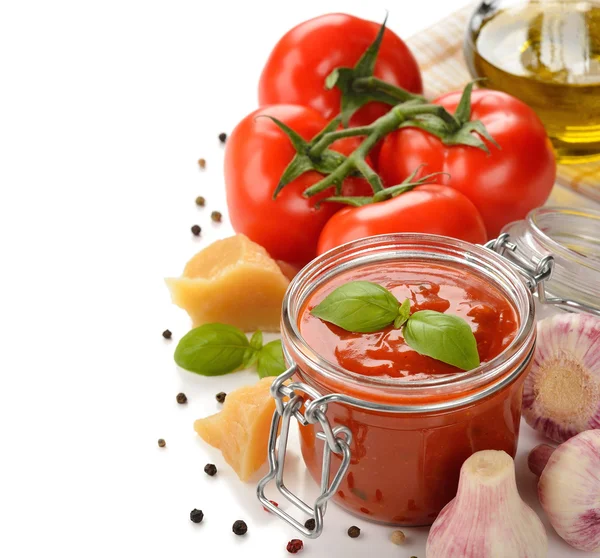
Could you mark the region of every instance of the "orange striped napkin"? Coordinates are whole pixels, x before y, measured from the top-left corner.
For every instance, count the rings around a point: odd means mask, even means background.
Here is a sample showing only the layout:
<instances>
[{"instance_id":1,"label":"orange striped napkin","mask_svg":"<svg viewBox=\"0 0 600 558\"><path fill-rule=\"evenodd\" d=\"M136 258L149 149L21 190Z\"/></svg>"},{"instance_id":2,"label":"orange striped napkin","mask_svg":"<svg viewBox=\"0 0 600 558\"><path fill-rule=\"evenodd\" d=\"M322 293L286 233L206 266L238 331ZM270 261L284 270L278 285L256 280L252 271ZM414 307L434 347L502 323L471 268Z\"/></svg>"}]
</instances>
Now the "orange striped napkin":
<instances>
[{"instance_id":1,"label":"orange striped napkin","mask_svg":"<svg viewBox=\"0 0 600 558\"><path fill-rule=\"evenodd\" d=\"M429 99L449 91L462 88L472 79L465 64L463 52L463 43L469 19L477 5L471 4L429 28L408 39L407 43L417 59L422 71L425 88L425 94ZM558 165L557 185L550 201L555 204L580 205L589 203L583 198L572 198L561 186L600 202L600 163L588 163L584 164Z\"/></svg>"}]
</instances>

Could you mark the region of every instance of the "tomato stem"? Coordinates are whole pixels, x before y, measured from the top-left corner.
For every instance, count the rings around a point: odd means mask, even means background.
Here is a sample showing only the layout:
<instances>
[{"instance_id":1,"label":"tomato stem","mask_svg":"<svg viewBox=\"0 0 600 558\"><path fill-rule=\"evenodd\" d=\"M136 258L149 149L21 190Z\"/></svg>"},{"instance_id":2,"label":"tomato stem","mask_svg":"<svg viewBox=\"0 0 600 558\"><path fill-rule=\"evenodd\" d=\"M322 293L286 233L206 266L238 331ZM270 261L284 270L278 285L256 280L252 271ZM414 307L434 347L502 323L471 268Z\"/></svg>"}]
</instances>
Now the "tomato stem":
<instances>
[{"instance_id":1,"label":"tomato stem","mask_svg":"<svg viewBox=\"0 0 600 558\"><path fill-rule=\"evenodd\" d=\"M343 130L335 131L324 134L322 136L309 151L309 156L315 158L320 156L326 148L339 139L356 136L366 136L373 132L373 125L344 129Z\"/></svg>"},{"instance_id":2,"label":"tomato stem","mask_svg":"<svg viewBox=\"0 0 600 558\"><path fill-rule=\"evenodd\" d=\"M414 94L402 88L393 85L373 76L357 78L352 82L352 88L358 92L368 92L372 93L376 92L383 93L393 99L397 102L416 101L423 103L427 100L421 95ZM385 102L383 98L380 101Z\"/></svg>"},{"instance_id":3,"label":"tomato stem","mask_svg":"<svg viewBox=\"0 0 600 558\"><path fill-rule=\"evenodd\" d=\"M309 157L316 158L332 143L342 138L357 136L367 136L361 144L345 161L330 174L304 192L304 197L310 197L325 190L333 185L340 185L346 176L355 169L370 183L374 193L380 192L384 189L381 179L377 174L368 164L365 159L368 154L378 142L388 134L399 127L404 122L417 115L430 114L438 117L454 129L459 127L457 121L440 105L402 103L394 107L387 113L368 126L334 131L324 134L315 145L310 148Z\"/></svg>"}]
</instances>

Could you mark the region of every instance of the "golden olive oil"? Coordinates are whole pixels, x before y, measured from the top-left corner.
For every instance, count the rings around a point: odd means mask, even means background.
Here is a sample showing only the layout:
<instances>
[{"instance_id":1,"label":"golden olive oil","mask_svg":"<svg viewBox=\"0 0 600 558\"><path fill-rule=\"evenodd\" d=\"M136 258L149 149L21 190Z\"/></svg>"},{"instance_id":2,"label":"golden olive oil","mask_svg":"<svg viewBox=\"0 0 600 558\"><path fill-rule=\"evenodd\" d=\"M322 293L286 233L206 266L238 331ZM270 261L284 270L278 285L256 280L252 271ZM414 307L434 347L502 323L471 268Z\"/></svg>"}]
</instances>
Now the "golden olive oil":
<instances>
[{"instance_id":1,"label":"golden olive oil","mask_svg":"<svg viewBox=\"0 0 600 558\"><path fill-rule=\"evenodd\" d=\"M466 57L473 75L488 78L483 86L505 91L521 99L535 110L544 123L561 163L600 160L600 2L542 1L510 5L502 9L502 3L483 4L472 18L465 46Z\"/></svg>"}]
</instances>

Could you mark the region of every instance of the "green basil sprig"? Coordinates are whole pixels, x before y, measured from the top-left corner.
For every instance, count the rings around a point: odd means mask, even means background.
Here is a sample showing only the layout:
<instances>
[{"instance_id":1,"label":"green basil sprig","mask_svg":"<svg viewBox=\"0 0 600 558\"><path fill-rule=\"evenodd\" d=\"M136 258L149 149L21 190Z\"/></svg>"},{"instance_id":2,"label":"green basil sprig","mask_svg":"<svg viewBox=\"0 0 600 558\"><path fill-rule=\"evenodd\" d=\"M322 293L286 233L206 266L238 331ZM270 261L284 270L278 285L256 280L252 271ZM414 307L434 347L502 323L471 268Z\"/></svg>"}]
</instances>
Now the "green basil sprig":
<instances>
[{"instance_id":1,"label":"green basil sprig","mask_svg":"<svg viewBox=\"0 0 600 558\"><path fill-rule=\"evenodd\" d=\"M404 340L414 351L464 370L470 370L479 366L480 362L476 340L468 323L460 317L429 310L410 313L410 302L407 298L401 305L390 291L380 285L366 281L353 281L338 287L319 304L312 309L311 313L322 320L332 323L348 331L362 333L379 331L393 324L397 328L403 327Z\"/></svg>"},{"instance_id":2,"label":"green basil sprig","mask_svg":"<svg viewBox=\"0 0 600 558\"><path fill-rule=\"evenodd\" d=\"M363 333L368 333L378 331L392 323L399 315L400 304L390 291L379 285L368 281L352 281L337 288L331 293L318 305L310 311L313 315L338 326L348 331Z\"/></svg>"},{"instance_id":3,"label":"green basil sprig","mask_svg":"<svg viewBox=\"0 0 600 558\"><path fill-rule=\"evenodd\" d=\"M285 363L280 340L275 340L264 345L258 353L257 358L257 370L258 374L261 379L268 376L277 376L287 369Z\"/></svg>"},{"instance_id":4,"label":"green basil sprig","mask_svg":"<svg viewBox=\"0 0 600 558\"><path fill-rule=\"evenodd\" d=\"M410 347L419 353L468 371L479 366L480 362L476 341L472 331L468 323L460 317L429 310L423 310L414 313L407 321L403 331L404 339Z\"/></svg>"},{"instance_id":5,"label":"green basil sprig","mask_svg":"<svg viewBox=\"0 0 600 558\"><path fill-rule=\"evenodd\" d=\"M201 375L210 376L224 375L243 368L249 368L256 365L259 377L276 376L282 373L286 368L280 340L273 341L264 345L262 332L256 331L249 340L241 329L225 324L214 323L202 325L189 331L178 343L174 356L175 362L182 368Z\"/></svg>"}]
</instances>

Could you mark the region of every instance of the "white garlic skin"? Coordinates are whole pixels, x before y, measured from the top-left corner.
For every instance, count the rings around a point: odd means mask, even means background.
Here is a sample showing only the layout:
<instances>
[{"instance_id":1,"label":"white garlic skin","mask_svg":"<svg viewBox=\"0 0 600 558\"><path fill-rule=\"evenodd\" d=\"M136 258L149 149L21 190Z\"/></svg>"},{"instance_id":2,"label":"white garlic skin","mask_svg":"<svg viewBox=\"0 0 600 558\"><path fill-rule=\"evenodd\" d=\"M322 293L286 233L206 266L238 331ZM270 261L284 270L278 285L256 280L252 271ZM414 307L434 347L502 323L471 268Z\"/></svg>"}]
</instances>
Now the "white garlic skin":
<instances>
[{"instance_id":1,"label":"white garlic skin","mask_svg":"<svg viewBox=\"0 0 600 558\"><path fill-rule=\"evenodd\" d=\"M540 502L556 532L569 544L575 548L589 552L600 552L600 430L590 430L575 436L557 448L550 457L538 483L538 491Z\"/></svg>"},{"instance_id":2,"label":"white garlic skin","mask_svg":"<svg viewBox=\"0 0 600 558\"><path fill-rule=\"evenodd\" d=\"M530 426L555 442L561 443L583 431L600 427L600 317L582 313L578 314L563 313L542 320L537 323L537 342L531 368L525 380L523 395L523 417Z\"/></svg>"},{"instance_id":3,"label":"white garlic skin","mask_svg":"<svg viewBox=\"0 0 600 558\"><path fill-rule=\"evenodd\" d=\"M485 450L475 453L462 465L457 496L443 509L431 528L427 542L426 558L547 558L548 542L544 526L534 511L521 500L516 484L514 463L511 457L504 451Z\"/></svg>"}]
</instances>

